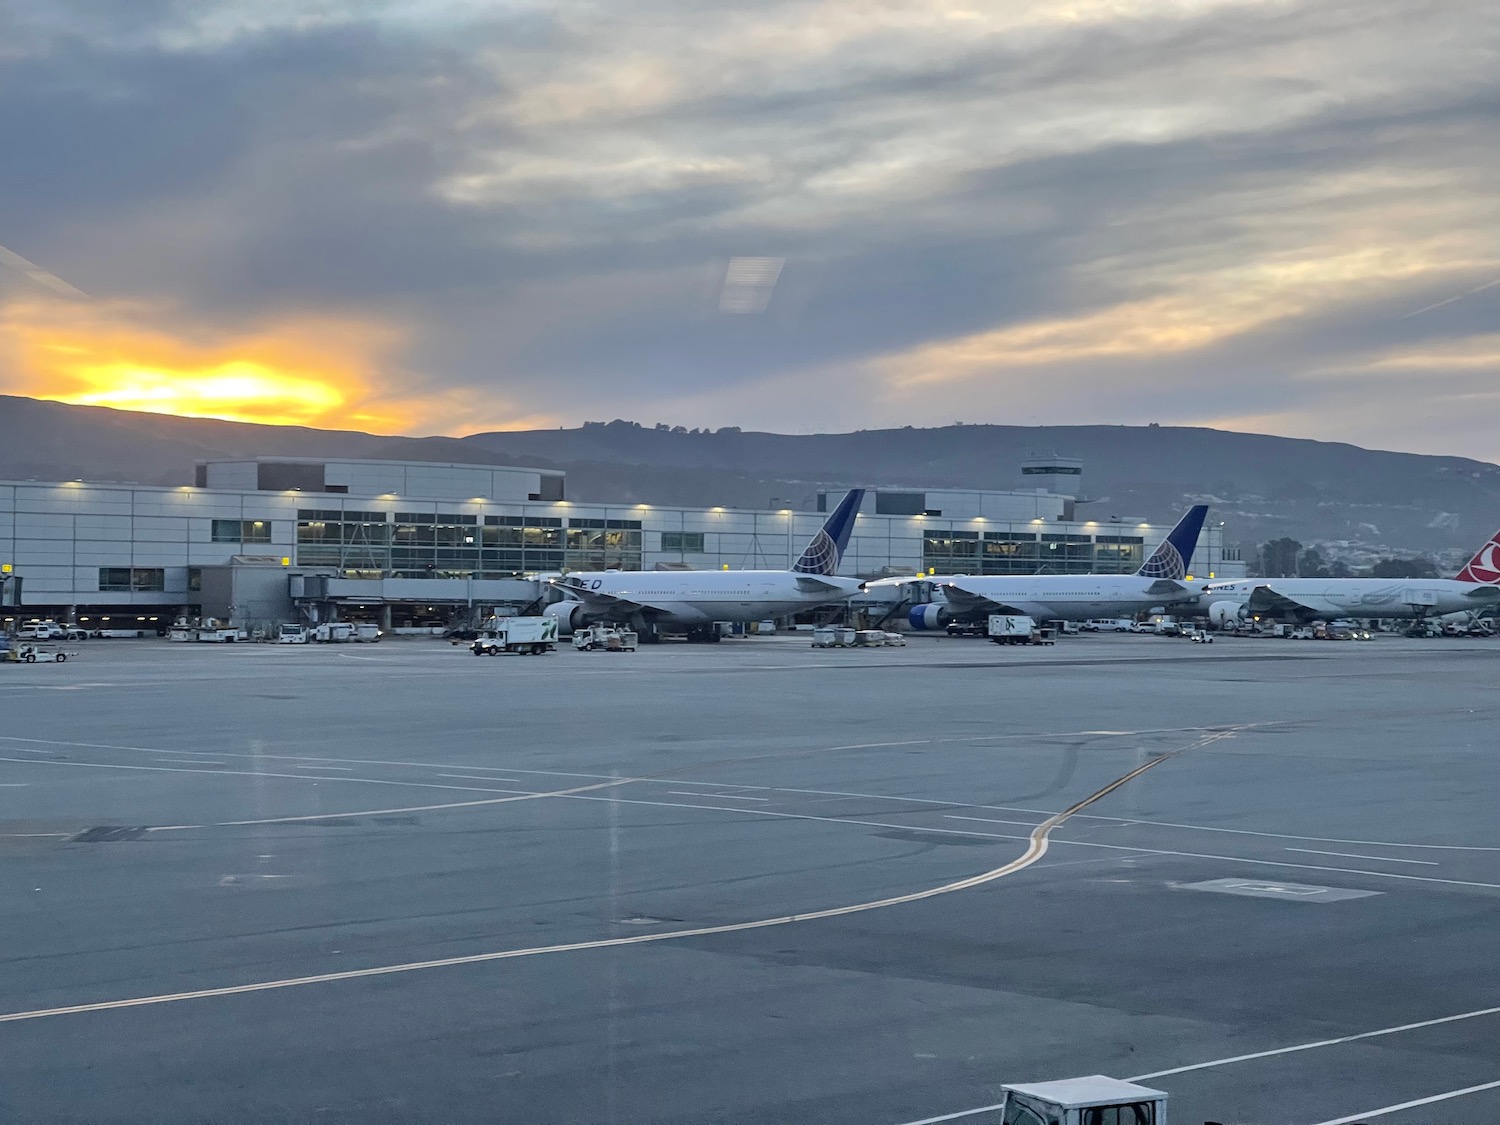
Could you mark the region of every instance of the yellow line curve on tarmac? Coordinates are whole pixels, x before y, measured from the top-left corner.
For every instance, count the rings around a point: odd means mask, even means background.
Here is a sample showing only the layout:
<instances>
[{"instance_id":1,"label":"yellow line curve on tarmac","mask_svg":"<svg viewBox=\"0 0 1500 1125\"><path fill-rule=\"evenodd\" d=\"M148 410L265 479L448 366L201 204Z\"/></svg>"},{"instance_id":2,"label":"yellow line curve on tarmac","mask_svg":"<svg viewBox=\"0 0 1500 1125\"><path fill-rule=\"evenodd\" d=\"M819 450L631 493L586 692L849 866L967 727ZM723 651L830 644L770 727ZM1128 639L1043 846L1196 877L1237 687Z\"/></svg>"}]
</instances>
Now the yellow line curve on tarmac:
<instances>
[{"instance_id":1,"label":"yellow line curve on tarmac","mask_svg":"<svg viewBox=\"0 0 1500 1125\"><path fill-rule=\"evenodd\" d=\"M1072 817L1152 769L1184 753L1235 735L1235 730L1215 731L1188 745L1157 756L1037 825L1028 836L1028 846L1022 855L1002 866L959 880L901 895L814 911L739 922L538 947L521 948L204 989L0 1014L0 1024L254 993L528 957L620 947L748 931L851 915L912 903L978 887L1024 870L1046 856L1051 832Z\"/></svg>"}]
</instances>

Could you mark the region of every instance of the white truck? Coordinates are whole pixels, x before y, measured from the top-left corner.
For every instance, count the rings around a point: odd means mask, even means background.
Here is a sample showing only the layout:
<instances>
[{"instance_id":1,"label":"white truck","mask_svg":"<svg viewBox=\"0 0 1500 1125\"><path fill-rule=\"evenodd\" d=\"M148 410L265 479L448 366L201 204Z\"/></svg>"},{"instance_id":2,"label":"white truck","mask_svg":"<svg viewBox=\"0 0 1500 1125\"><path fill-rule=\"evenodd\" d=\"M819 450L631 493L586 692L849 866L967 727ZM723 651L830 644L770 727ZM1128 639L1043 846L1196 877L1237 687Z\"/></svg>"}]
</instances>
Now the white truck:
<instances>
[{"instance_id":1,"label":"white truck","mask_svg":"<svg viewBox=\"0 0 1500 1125\"><path fill-rule=\"evenodd\" d=\"M550 616L528 616L522 617L498 618L473 641L469 648L476 655L498 655L502 653L512 653L526 655L540 655L554 650L558 639L558 619Z\"/></svg>"},{"instance_id":2,"label":"white truck","mask_svg":"<svg viewBox=\"0 0 1500 1125\"><path fill-rule=\"evenodd\" d=\"M277 644L307 644L309 640L309 630L303 625L299 623L282 623L279 628L277 639Z\"/></svg>"},{"instance_id":3,"label":"white truck","mask_svg":"<svg viewBox=\"0 0 1500 1125\"><path fill-rule=\"evenodd\" d=\"M345 622L325 622L317 625L311 629L310 640L319 643L347 643L355 640L356 628L353 624Z\"/></svg>"},{"instance_id":4,"label":"white truck","mask_svg":"<svg viewBox=\"0 0 1500 1125\"><path fill-rule=\"evenodd\" d=\"M573 647L579 651L636 651L639 636L632 630L599 624L595 624L582 629L575 629L572 639Z\"/></svg>"},{"instance_id":5,"label":"white truck","mask_svg":"<svg viewBox=\"0 0 1500 1125\"><path fill-rule=\"evenodd\" d=\"M1167 1094L1163 1091L1099 1075L1057 1081L1006 1085L1002 1087L1003 1099L999 1107L1002 1125L1167 1125Z\"/></svg>"},{"instance_id":6,"label":"white truck","mask_svg":"<svg viewBox=\"0 0 1500 1125\"><path fill-rule=\"evenodd\" d=\"M1023 615L994 614L988 617L988 637L995 644L1050 644L1054 643L1047 631L1038 629L1033 618Z\"/></svg>"}]
</instances>

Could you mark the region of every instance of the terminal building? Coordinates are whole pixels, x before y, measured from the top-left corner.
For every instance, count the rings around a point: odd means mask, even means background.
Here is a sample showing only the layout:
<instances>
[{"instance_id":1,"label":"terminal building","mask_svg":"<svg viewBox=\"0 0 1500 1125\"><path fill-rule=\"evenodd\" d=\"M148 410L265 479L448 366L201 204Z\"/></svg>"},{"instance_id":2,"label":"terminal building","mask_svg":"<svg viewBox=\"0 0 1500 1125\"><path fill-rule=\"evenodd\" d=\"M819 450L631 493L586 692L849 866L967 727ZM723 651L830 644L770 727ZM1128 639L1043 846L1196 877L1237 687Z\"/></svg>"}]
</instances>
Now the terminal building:
<instances>
[{"instance_id":1,"label":"terminal building","mask_svg":"<svg viewBox=\"0 0 1500 1125\"><path fill-rule=\"evenodd\" d=\"M90 482L0 482L0 553L9 617L55 617L101 628L164 627L175 615L212 616L253 630L283 621L374 620L386 628L436 628L498 612L525 612L559 596L545 577L566 571L617 569L779 569L789 567L843 493L817 493L814 511L595 504L567 499L564 473L536 468L364 460L262 458L200 462L192 486L172 487ZM1170 527L1077 517L1079 462L1054 457L1022 466L1027 489L1011 491L881 488L868 491L840 571L861 578L934 574L1130 573L1148 556ZM1224 549L1219 527L1205 527L1194 564L1200 573L1239 577L1243 565Z\"/></svg>"}]
</instances>

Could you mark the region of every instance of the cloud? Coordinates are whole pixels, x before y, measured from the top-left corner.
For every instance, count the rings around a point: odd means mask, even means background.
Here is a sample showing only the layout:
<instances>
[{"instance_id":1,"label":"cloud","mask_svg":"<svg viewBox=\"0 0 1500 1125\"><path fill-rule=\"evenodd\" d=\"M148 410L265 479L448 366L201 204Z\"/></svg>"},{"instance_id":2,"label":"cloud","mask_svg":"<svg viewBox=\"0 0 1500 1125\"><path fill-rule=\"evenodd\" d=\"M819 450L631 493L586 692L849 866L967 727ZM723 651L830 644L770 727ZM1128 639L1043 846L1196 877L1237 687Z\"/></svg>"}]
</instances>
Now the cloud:
<instances>
[{"instance_id":1,"label":"cloud","mask_svg":"<svg viewBox=\"0 0 1500 1125\"><path fill-rule=\"evenodd\" d=\"M1391 0L1051 0L1009 5L801 0L705 5L653 0L618 9L578 3L492 5L444 0L49 5L20 0L0 20L0 145L29 155L24 174L0 175L0 245L98 299L104 320L121 315L195 364L287 332L368 412L388 394L435 429L618 416L792 430L948 421L1198 421L1215 419L1422 448L1500 455L1500 443L1460 420L1490 368L1478 340L1493 322L1500 248L1493 127L1500 34L1481 3ZM720 309L728 261L785 259L758 317ZM0 300L30 306L36 285L8 270ZM57 372L31 363L22 382L45 391ZM1409 425L1376 425L1381 408L1412 418Z\"/></svg>"}]
</instances>

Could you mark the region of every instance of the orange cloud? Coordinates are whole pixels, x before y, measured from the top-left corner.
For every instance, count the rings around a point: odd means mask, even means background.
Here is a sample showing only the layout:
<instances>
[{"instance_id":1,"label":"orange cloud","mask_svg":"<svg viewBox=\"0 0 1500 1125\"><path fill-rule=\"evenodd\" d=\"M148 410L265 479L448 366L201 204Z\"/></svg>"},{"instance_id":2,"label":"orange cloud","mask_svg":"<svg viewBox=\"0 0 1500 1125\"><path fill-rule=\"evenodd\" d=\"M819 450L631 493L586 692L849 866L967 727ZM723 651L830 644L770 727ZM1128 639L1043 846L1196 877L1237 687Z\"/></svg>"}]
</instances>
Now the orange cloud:
<instances>
[{"instance_id":1,"label":"orange cloud","mask_svg":"<svg viewBox=\"0 0 1500 1125\"><path fill-rule=\"evenodd\" d=\"M37 301L0 306L0 372L8 390L36 398L146 412L257 423L360 429L394 433L448 431L461 422L488 429L545 421L539 418L518 419L494 398L450 391L416 393L393 383L388 355L405 341L405 333L394 326L346 318L304 317L241 333L194 339L153 327L151 311L130 305ZM509 421L484 423L497 415Z\"/></svg>"}]
</instances>

